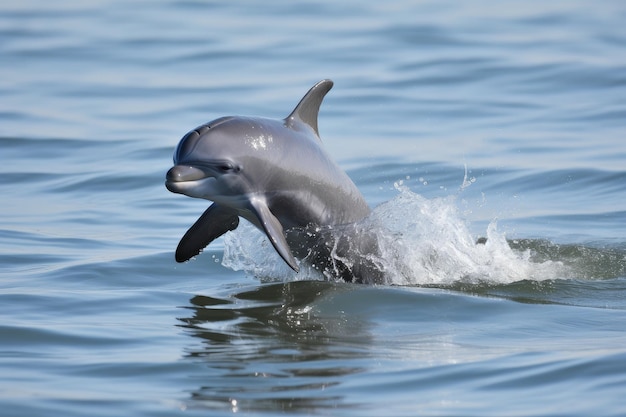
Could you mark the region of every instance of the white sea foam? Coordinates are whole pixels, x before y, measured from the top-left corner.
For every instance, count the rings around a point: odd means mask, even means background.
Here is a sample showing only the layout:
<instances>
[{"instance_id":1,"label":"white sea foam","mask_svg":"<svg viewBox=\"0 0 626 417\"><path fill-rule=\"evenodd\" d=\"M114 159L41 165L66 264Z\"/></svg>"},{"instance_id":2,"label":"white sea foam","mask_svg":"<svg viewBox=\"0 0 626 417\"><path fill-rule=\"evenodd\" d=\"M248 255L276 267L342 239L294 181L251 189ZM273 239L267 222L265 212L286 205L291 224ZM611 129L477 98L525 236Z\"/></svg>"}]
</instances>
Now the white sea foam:
<instances>
[{"instance_id":1,"label":"white sea foam","mask_svg":"<svg viewBox=\"0 0 626 417\"><path fill-rule=\"evenodd\" d=\"M365 260L378 273L362 277L363 282L403 285L448 285L461 282L503 284L524 280L544 280L562 277L566 268L560 261L533 262L530 251L515 251L509 245L504 234L498 231L496 221L491 222L485 231L486 243L478 244L458 210L455 196L428 199L398 185L399 195L374 209L371 215L358 224L347 239L350 245L349 260L333 251L330 255L350 267L361 260ZM281 260L263 234L247 222L242 222L238 229L226 235L223 265L235 270L241 270L264 281L276 281L318 279L337 279L331 271L321 272L302 263L300 273L296 274ZM333 230L337 242L345 229ZM368 245L361 245L356 241L364 237L370 240ZM376 249L367 253L360 253L363 246Z\"/></svg>"}]
</instances>

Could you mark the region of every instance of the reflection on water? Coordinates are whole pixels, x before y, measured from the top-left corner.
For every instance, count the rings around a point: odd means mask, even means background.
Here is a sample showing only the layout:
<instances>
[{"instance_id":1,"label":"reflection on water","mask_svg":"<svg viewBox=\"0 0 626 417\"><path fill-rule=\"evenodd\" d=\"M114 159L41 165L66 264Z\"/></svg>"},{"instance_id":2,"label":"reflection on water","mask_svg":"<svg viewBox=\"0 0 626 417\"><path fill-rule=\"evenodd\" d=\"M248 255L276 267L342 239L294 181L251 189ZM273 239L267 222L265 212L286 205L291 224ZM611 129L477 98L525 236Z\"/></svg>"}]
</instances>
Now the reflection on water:
<instances>
[{"instance_id":1,"label":"reflection on water","mask_svg":"<svg viewBox=\"0 0 626 417\"><path fill-rule=\"evenodd\" d=\"M334 294L344 289L339 285L330 283L309 281L267 285L221 298L198 295L190 299L192 316L179 319L192 336L201 340L200 344L188 350L186 358L206 364L210 368L191 396L191 402L188 407L232 410L274 410L309 411L347 406L336 389L326 392L326 388L340 385L344 376L362 372L366 369L358 362L368 356L367 347L371 338L367 321L348 316L341 312L321 314L315 307L316 300L322 299L329 290ZM345 285L345 291L350 291L350 287Z\"/></svg>"}]
</instances>

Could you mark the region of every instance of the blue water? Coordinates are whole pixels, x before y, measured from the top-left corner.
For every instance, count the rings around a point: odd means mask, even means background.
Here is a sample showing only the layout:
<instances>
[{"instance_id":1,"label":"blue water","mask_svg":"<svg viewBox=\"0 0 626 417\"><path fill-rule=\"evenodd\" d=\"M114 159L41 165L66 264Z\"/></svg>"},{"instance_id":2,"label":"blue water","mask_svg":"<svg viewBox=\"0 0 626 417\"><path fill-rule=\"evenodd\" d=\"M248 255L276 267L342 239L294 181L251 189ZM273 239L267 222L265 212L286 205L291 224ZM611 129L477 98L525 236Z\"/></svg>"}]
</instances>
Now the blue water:
<instances>
[{"instance_id":1,"label":"blue water","mask_svg":"<svg viewBox=\"0 0 626 417\"><path fill-rule=\"evenodd\" d=\"M0 390L0 416L328 415L335 416L626 416L626 19L626 4L621 1L439 1L343 2L45 1L0 3ZM305 269L297 275L284 266L258 232L243 224L188 263L176 265L173 254L178 240L209 203L169 193L162 184L178 140L190 129L222 115L236 114L283 118L311 85L326 77L336 82L322 106L319 125L325 147L354 180L374 210L367 222L379 228L387 277L383 283L357 285L326 280ZM479 237L488 237L486 245L473 244Z\"/></svg>"}]
</instances>

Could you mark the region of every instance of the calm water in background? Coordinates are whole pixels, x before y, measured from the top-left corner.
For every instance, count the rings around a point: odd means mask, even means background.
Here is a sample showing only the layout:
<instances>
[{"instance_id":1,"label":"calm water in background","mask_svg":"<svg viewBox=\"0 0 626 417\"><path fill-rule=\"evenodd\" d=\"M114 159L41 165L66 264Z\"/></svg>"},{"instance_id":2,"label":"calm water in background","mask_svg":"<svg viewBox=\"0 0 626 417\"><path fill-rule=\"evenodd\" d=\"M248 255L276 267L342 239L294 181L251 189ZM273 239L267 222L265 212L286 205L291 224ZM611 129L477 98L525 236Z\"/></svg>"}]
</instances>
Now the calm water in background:
<instances>
[{"instance_id":1,"label":"calm water in background","mask_svg":"<svg viewBox=\"0 0 626 417\"><path fill-rule=\"evenodd\" d=\"M122 416L319 414L323 415L618 416L626 414L626 12L623 1L491 2L418 1L313 3L67 0L0 3L0 315L0 416ZM213 245L194 261L178 266L172 256L178 240L208 204L168 192L162 184L176 144L186 131L221 115L240 114L284 118L311 85L324 77L336 81L321 110L320 129L326 147L353 178L389 233L390 276L386 285L356 285L317 281L312 274L291 275L253 229L243 227ZM488 245L473 246L474 238L488 236Z\"/></svg>"}]
</instances>

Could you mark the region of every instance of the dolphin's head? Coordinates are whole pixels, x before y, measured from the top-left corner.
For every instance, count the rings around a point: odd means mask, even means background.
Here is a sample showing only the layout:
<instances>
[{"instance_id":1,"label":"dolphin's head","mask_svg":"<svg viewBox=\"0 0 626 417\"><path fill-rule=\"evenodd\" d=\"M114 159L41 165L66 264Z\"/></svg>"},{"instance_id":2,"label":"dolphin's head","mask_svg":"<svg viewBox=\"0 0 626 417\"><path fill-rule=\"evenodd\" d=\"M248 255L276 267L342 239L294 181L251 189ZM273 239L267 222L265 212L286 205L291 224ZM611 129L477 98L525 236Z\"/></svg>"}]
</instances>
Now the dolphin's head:
<instances>
[{"instance_id":1,"label":"dolphin's head","mask_svg":"<svg viewBox=\"0 0 626 417\"><path fill-rule=\"evenodd\" d=\"M244 176L242 175L244 155L240 149L240 139L232 133L232 121L237 122L235 117L224 117L203 125L188 133L182 138L177 147L174 156L174 166L166 173L166 186L169 191L197 198L202 198L220 203L236 208L243 203L239 201L249 191Z\"/></svg>"}]
</instances>

